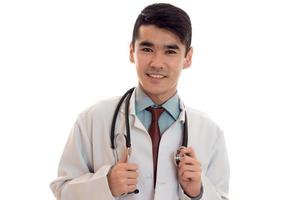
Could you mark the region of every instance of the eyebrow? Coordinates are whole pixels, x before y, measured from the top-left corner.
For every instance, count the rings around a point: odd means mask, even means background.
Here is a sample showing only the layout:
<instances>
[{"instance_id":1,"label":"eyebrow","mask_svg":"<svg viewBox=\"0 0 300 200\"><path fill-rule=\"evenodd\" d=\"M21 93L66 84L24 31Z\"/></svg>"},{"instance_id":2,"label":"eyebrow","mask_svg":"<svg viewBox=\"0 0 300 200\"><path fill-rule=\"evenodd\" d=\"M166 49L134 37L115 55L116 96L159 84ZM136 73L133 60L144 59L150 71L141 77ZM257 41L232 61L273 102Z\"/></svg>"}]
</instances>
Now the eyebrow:
<instances>
[{"instance_id":1,"label":"eyebrow","mask_svg":"<svg viewBox=\"0 0 300 200\"><path fill-rule=\"evenodd\" d=\"M154 44L148 41L142 41L139 45L139 46L143 46L152 47L154 46Z\"/></svg>"},{"instance_id":2,"label":"eyebrow","mask_svg":"<svg viewBox=\"0 0 300 200\"><path fill-rule=\"evenodd\" d=\"M164 47L167 49L175 49L175 50L179 49L178 45L174 44L172 45L165 45Z\"/></svg>"},{"instance_id":3,"label":"eyebrow","mask_svg":"<svg viewBox=\"0 0 300 200\"><path fill-rule=\"evenodd\" d=\"M170 44L168 45L164 45L164 49L171 49L178 50L180 49L178 45L174 44ZM154 44L151 42L147 41L143 41L139 43L139 46L141 46L154 47Z\"/></svg>"}]
</instances>

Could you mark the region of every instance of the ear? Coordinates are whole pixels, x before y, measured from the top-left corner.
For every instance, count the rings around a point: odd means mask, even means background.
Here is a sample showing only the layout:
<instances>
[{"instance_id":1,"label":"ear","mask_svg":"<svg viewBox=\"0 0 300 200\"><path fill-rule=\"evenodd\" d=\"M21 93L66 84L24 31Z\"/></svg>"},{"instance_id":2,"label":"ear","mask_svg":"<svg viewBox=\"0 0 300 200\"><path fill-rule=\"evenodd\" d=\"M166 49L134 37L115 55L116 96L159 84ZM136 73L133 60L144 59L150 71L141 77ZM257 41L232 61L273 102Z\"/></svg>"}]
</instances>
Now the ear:
<instances>
[{"instance_id":1,"label":"ear","mask_svg":"<svg viewBox=\"0 0 300 200\"><path fill-rule=\"evenodd\" d=\"M185 69L190 67L192 63L193 48L191 46L190 48L184 59L185 59L184 62L184 67L183 68Z\"/></svg>"},{"instance_id":2,"label":"ear","mask_svg":"<svg viewBox=\"0 0 300 200\"><path fill-rule=\"evenodd\" d=\"M131 63L135 63L134 56L134 48L132 43L130 43L130 53L129 58Z\"/></svg>"}]
</instances>

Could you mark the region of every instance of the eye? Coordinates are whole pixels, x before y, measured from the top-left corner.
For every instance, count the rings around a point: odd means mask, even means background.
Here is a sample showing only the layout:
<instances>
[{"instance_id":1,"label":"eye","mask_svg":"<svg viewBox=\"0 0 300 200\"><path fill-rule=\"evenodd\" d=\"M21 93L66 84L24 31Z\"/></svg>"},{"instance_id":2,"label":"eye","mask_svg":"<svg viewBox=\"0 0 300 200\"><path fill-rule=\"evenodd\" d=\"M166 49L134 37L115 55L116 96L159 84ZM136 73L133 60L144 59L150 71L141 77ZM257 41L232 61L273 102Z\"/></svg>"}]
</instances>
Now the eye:
<instances>
[{"instance_id":1,"label":"eye","mask_svg":"<svg viewBox=\"0 0 300 200\"><path fill-rule=\"evenodd\" d=\"M174 50L168 50L167 49L166 54L176 54L178 53Z\"/></svg>"},{"instance_id":2,"label":"eye","mask_svg":"<svg viewBox=\"0 0 300 200\"><path fill-rule=\"evenodd\" d=\"M152 52L154 51L150 48L141 48L141 51L146 52Z\"/></svg>"}]
</instances>

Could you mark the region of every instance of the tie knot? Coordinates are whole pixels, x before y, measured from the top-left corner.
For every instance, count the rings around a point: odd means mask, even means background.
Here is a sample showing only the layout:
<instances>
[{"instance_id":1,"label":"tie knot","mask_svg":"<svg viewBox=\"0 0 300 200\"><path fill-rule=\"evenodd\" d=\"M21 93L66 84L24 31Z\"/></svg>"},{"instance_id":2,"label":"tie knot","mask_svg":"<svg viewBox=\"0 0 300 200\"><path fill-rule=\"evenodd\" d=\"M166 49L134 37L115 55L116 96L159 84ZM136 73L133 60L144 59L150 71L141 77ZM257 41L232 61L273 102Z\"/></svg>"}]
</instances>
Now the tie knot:
<instances>
[{"instance_id":1,"label":"tie knot","mask_svg":"<svg viewBox=\"0 0 300 200\"><path fill-rule=\"evenodd\" d=\"M156 108L152 107L148 107L146 110L150 112L151 112L152 116L152 121L158 121L158 120L160 116L165 110L163 107L158 107Z\"/></svg>"}]
</instances>

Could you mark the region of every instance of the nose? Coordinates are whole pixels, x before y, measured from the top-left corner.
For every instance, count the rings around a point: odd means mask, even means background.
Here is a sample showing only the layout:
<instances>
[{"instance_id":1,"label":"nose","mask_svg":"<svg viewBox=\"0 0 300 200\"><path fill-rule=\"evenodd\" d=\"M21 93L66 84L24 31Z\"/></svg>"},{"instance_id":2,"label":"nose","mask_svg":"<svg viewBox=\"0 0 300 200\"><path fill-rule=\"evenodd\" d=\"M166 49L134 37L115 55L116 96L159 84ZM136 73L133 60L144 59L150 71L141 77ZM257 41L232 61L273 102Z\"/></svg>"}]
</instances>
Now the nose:
<instances>
[{"instance_id":1,"label":"nose","mask_svg":"<svg viewBox=\"0 0 300 200\"><path fill-rule=\"evenodd\" d=\"M152 57L151 60L150 65L152 68L163 69L164 67L164 57L162 53L160 52L155 52Z\"/></svg>"}]
</instances>

